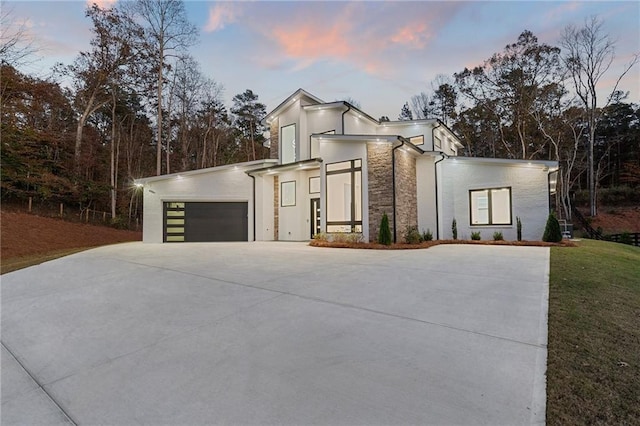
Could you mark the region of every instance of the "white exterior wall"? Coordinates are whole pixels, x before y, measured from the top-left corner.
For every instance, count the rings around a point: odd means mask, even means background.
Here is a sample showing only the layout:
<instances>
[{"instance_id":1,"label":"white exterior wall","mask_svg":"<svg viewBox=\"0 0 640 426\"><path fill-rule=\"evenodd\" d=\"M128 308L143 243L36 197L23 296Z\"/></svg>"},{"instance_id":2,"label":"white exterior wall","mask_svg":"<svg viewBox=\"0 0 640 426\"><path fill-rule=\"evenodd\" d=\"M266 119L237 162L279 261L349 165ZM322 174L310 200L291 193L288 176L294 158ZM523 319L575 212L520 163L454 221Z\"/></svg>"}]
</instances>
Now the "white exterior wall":
<instances>
[{"instance_id":1,"label":"white exterior wall","mask_svg":"<svg viewBox=\"0 0 640 426\"><path fill-rule=\"evenodd\" d=\"M309 240L310 238L307 226L310 225L308 221L310 214L308 188L308 173L305 171L288 171L279 174L279 189L281 192L282 182L296 181L296 195L295 206L282 207L282 195L280 192L279 203L279 240L284 241L298 241Z\"/></svg>"},{"instance_id":2,"label":"white exterior wall","mask_svg":"<svg viewBox=\"0 0 640 426\"><path fill-rule=\"evenodd\" d=\"M161 180L144 183L143 243L162 243L164 227L163 218L163 203L169 201L192 202L248 202L248 232L249 240L253 239L253 223L251 215L253 211L252 180L245 172L246 168L231 168L194 175L177 176Z\"/></svg>"},{"instance_id":3,"label":"white exterior wall","mask_svg":"<svg viewBox=\"0 0 640 426\"><path fill-rule=\"evenodd\" d=\"M273 176L269 175L255 176L256 182L256 241L270 241L274 240L274 190ZM253 212L253 210L249 212L250 217Z\"/></svg>"},{"instance_id":4,"label":"white exterior wall","mask_svg":"<svg viewBox=\"0 0 640 426\"><path fill-rule=\"evenodd\" d=\"M282 128L292 124L296 124L296 161L300 161L301 151L301 143L304 143L304 140L301 141L300 105L300 101L297 100L288 108L279 115L279 120L278 124L279 128L279 135L282 134ZM280 144L278 152L282 155L282 137L280 135L278 143ZM279 158L279 163L281 162L281 158ZM302 152L304 152L304 148L302 148Z\"/></svg>"},{"instance_id":5,"label":"white exterior wall","mask_svg":"<svg viewBox=\"0 0 640 426\"><path fill-rule=\"evenodd\" d=\"M358 159L362 159L362 221L364 241L369 241L369 236L368 207L369 203L368 198L368 178L366 141L349 141L327 140L325 139L320 141L320 152L323 162L321 169L321 191L322 229L326 231L326 165L337 162Z\"/></svg>"},{"instance_id":6,"label":"white exterior wall","mask_svg":"<svg viewBox=\"0 0 640 426\"><path fill-rule=\"evenodd\" d=\"M522 222L522 236L524 240L541 240L549 210L548 173L541 165L523 163L523 165L486 163L481 161L449 159L440 163L439 174L441 178L442 197L440 203L442 208L441 221L441 239L448 239L452 237L451 224L454 217L457 219L458 239L470 239L471 232L480 231L483 240L492 240L494 231L502 231L505 240L517 240L516 217L520 217ZM511 187L512 207L512 224L493 226L470 226L469 190L478 189L500 188Z\"/></svg>"},{"instance_id":7,"label":"white exterior wall","mask_svg":"<svg viewBox=\"0 0 640 426\"><path fill-rule=\"evenodd\" d=\"M389 124L382 123L377 129L377 133L383 135L398 135L408 139L415 136L424 136L424 144L417 146L426 151L432 151L431 136L431 130L432 126L429 124L418 123L396 124L389 125Z\"/></svg>"},{"instance_id":8,"label":"white exterior wall","mask_svg":"<svg viewBox=\"0 0 640 426\"><path fill-rule=\"evenodd\" d=\"M358 113L351 110L345 114L344 121L345 119L345 129L344 134L355 135L372 135L376 134L377 128L379 126L363 116L358 118Z\"/></svg>"},{"instance_id":9,"label":"white exterior wall","mask_svg":"<svg viewBox=\"0 0 640 426\"><path fill-rule=\"evenodd\" d=\"M301 159L309 159L313 157L313 149L311 149L310 144L309 135L326 132L334 130L336 134L340 134L342 130L341 117L342 112L340 109L332 108L328 109L314 110L310 110L306 112L307 122L307 133L304 137L304 143L307 157ZM312 142L317 145L317 139Z\"/></svg>"},{"instance_id":10,"label":"white exterior wall","mask_svg":"<svg viewBox=\"0 0 640 426\"><path fill-rule=\"evenodd\" d=\"M418 221L418 231L423 232L430 229L435 239L437 234L436 227L436 221L435 182L434 163L437 159L430 156L424 156L416 158L417 201Z\"/></svg>"}]
</instances>

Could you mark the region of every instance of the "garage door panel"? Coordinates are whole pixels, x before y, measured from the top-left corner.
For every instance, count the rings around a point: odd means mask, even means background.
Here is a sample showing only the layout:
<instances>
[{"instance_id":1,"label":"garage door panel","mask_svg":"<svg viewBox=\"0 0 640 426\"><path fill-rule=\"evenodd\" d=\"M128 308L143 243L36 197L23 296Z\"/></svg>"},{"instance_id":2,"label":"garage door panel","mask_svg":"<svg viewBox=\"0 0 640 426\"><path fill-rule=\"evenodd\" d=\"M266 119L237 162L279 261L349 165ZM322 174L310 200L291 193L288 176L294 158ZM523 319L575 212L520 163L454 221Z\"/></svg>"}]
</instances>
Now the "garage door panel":
<instances>
[{"instance_id":1,"label":"garage door panel","mask_svg":"<svg viewBox=\"0 0 640 426\"><path fill-rule=\"evenodd\" d=\"M248 203L244 202L186 202L184 206L184 242L211 242L234 241L248 241ZM171 232L173 217L165 216L165 235L170 236ZM173 239L165 238L168 243Z\"/></svg>"}]
</instances>

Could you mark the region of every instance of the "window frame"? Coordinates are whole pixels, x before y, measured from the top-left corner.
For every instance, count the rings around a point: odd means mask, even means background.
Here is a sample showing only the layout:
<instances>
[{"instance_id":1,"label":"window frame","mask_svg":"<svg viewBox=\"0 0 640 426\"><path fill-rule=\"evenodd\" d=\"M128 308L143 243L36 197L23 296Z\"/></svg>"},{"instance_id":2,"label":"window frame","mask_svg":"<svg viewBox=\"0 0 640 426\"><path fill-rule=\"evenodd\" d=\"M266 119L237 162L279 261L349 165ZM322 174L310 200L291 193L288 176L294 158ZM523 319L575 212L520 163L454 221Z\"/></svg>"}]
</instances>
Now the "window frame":
<instances>
[{"instance_id":1,"label":"window frame","mask_svg":"<svg viewBox=\"0 0 640 426\"><path fill-rule=\"evenodd\" d=\"M325 164L325 171L326 177L333 175L344 174L350 174L350 179L351 193L350 220L344 221L328 221L329 201L329 187L328 180L325 190L326 210L327 214L326 227L328 231L330 226L349 226L350 231L333 231L332 233L362 232L363 226L362 216L364 215L363 207L362 170L362 158L354 159ZM360 172L360 220L356 220L356 211L355 194L356 172ZM328 171L329 166L341 163L348 163L350 167ZM360 163L356 167L356 162ZM358 231L358 226L361 231Z\"/></svg>"},{"instance_id":2,"label":"window frame","mask_svg":"<svg viewBox=\"0 0 640 426\"><path fill-rule=\"evenodd\" d=\"M296 191L296 182L297 181L294 180L290 181L284 181L280 183L280 206L283 207L295 207L296 205L296 200L297 196ZM285 191L285 184L293 184L293 203L291 204L285 204L285 199L284 195Z\"/></svg>"},{"instance_id":3,"label":"window frame","mask_svg":"<svg viewBox=\"0 0 640 426\"><path fill-rule=\"evenodd\" d=\"M499 187L485 188L469 189L469 222L471 227L492 226L513 226L513 209L512 186L506 187ZM509 223L493 223L493 200L492 191L505 190L506 189L509 193ZM472 200L473 192L487 191L488 215L488 223L473 223L474 215Z\"/></svg>"},{"instance_id":4,"label":"window frame","mask_svg":"<svg viewBox=\"0 0 640 426\"><path fill-rule=\"evenodd\" d=\"M321 193L320 176L311 176L313 177L309 177L309 194L317 194ZM316 180L317 182L317 191L311 186L315 186L315 185ZM312 183L312 179L314 183L313 185Z\"/></svg>"},{"instance_id":5,"label":"window frame","mask_svg":"<svg viewBox=\"0 0 640 426\"><path fill-rule=\"evenodd\" d=\"M279 139L280 141L280 151L281 164L288 164L295 163L298 157L297 152L298 145L296 140L297 136L296 131L297 133L296 123L293 123L280 127ZM293 126L294 143L293 152L293 161L284 162L284 149L285 143L283 137L283 130L290 127Z\"/></svg>"}]
</instances>

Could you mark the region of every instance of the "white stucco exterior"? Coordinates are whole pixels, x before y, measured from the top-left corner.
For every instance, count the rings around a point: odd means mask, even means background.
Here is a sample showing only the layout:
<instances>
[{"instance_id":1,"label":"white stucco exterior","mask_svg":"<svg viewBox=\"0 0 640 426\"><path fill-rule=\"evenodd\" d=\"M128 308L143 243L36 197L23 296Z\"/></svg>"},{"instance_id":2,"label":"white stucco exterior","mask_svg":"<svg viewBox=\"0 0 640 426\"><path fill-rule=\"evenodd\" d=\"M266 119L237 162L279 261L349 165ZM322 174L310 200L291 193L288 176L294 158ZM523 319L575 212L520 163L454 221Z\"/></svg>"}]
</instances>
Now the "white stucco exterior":
<instances>
[{"instance_id":1,"label":"white stucco exterior","mask_svg":"<svg viewBox=\"0 0 640 426\"><path fill-rule=\"evenodd\" d=\"M137 180L144 193L143 241L153 243L163 242L165 225L163 202L246 202L248 206L248 240L266 240L301 241L310 239L315 229L313 223L312 200L318 199L321 213L319 223L322 231L327 231L327 165L361 159L361 181L355 183L361 191L361 211L362 233L365 240L376 239L368 233L379 224L369 224L370 212L376 212L370 204L369 177L369 162L367 144L388 144L391 153L391 147L405 148L399 145L410 144L410 138L422 138L423 142L410 150L415 158L415 173L400 173L401 179L416 179L413 184L404 188L415 186L415 197L402 196L403 203L415 204L418 231L430 230L435 238L448 239L452 237L451 222L456 218L459 239L469 239L472 232L480 231L483 239L491 239L494 231L501 231L506 240L516 240L516 216L523 222L523 239L537 240L541 238L549 208L548 175L558 167L556 162L505 160L458 157L463 147L453 132L438 120L424 120L379 122L346 102L324 102L300 88L266 117L266 124L277 126L278 139L270 142L280 155L276 158ZM509 188L511 198L510 223L501 225L471 225L470 220L470 190ZM295 124L295 160L283 158L282 129ZM282 184L286 182L295 182L295 201L283 204ZM396 175L391 173L394 156L389 155L388 176L394 176L387 184L395 188ZM319 190L310 191L310 177L319 177ZM378 157L377 170L381 168Z\"/></svg>"}]
</instances>

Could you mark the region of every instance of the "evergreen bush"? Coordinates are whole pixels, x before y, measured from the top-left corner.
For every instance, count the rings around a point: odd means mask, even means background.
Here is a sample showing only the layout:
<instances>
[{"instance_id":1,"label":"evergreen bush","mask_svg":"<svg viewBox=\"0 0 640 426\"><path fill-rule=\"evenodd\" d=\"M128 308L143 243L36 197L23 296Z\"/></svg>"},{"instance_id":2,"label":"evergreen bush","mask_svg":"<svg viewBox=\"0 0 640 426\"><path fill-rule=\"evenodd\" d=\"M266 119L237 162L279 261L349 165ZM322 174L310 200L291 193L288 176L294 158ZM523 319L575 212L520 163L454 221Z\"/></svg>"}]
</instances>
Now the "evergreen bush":
<instances>
[{"instance_id":1,"label":"evergreen bush","mask_svg":"<svg viewBox=\"0 0 640 426\"><path fill-rule=\"evenodd\" d=\"M517 233L517 241L522 241L522 223L519 217L516 217Z\"/></svg>"},{"instance_id":2,"label":"evergreen bush","mask_svg":"<svg viewBox=\"0 0 640 426\"><path fill-rule=\"evenodd\" d=\"M454 218L452 222L452 232L453 240L457 240L458 236L457 223L456 219Z\"/></svg>"},{"instance_id":3,"label":"evergreen bush","mask_svg":"<svg viewBox=\"0 0 640 426\"><path fill-rule=\"evenodd\" d=\"M481 240L481 232L479 231L475 232L472 232L471 235L471 240L477 241Z\"/></svg>"},{"instance_id":4,"label":"evergreen bush","mask_svg":"<svg viewBox=\"0 0 640 426\"><path fill-rule=\"evenodd\" d=\"M385 245L392 245L392 236L390 228L388 216L385 212L382 217L379 231L378 240L379 243Z\"/></svg>"},{"instance_id":5,"label":"evergreen bush","mask_svg":"<svg viewBox=\"0 0 640 426\"><path fill-rule=\"evenodd\" d=\"M543 235L543 241L548 242L558 242L562 241L562 234L561 230L560 225L554 213L555 212L551 212L548 217Z\"/></svg>"}]
</instances>

